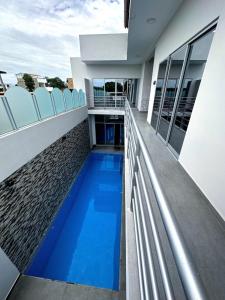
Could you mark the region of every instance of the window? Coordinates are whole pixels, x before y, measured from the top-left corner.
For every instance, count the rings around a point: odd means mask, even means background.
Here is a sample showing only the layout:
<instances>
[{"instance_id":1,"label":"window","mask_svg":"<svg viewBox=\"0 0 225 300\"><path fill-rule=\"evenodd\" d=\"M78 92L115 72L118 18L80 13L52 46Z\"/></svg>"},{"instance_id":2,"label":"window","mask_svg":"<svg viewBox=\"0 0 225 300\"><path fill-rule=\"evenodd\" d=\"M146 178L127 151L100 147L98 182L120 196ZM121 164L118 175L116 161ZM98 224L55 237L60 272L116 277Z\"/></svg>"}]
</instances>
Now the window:
<instances>
[{"instance_id":1,"label":"window","mask_svg":"<svg viewBox=\"0 0 225 300\"><path fill-rule=\"evenodd\" d=\"M180 153L188 126L203 74L215 30L215 26L194 40L175 52L166 60L160 64L155 95L151 124L156 131L172 149L177 155Z\"/></svg>"},{"instance_id":2,"label":"window","mask_svg":"<svg viewBox=\"0 0 225 300\"><path fill-rule=\"evenodd\" d=\"M156 130L157 125L158 115L159 115L160 103L162 95L163 87L165 79L168 60L165 60L160 64L159 69L157 81L156 88L154 103L153 108L151 123L151 124Z\"/></svg>"}]
</instances>

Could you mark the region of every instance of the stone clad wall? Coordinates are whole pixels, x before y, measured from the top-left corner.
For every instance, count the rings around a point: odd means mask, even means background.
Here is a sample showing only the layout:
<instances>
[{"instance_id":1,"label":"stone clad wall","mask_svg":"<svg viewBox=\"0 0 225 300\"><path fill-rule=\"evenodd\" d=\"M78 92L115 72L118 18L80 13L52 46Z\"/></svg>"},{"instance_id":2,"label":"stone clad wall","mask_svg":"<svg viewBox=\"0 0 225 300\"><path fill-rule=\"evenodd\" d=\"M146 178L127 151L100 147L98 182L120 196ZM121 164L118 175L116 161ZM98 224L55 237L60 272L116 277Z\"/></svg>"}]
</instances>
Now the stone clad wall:
<instances>
[{"instance_id":1,"label":"stone clad wall","mask_svg":"<svg viewBox=\"0 0 225 300\"><path fill-rule=\"evenodd\" d=\"M25 269L34 251L41 240L61 203L65 197L74 178L80 169L90 150L89 132L87 119L85 120L51 145L29 162L0 183L0 246L22 273ZM23 151L21 148L17 151Z\"/></svg>"}]
</instances>

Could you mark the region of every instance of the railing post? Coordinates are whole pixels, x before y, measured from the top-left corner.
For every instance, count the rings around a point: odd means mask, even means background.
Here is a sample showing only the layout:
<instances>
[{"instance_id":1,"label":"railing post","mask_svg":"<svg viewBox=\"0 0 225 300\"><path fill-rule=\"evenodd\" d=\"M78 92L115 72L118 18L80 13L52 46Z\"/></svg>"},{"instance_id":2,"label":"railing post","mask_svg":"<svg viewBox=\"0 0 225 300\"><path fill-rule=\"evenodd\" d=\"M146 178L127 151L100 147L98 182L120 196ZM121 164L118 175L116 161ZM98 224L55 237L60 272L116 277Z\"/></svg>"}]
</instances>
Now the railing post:
<instances>
[{"instance_id":1,"label":"railing post","mask_svg":"<svg viewBox=\"0 0 225 300\"><path fill-rule=\"evenodd\" d=\"M39 121L42 119L41 116L41 115L37 101L36 97L32 92L31 94L33 101L36 113Z\"/></svg>"},{"instance_id":2,"label":"railing post","mask_svg":"<svg viewBox=\"0 0 225 300\"><path fill-rule=\"evenodd\" d=\"M53 109L54 113L54 115L57 115L56 107L54 97L52 94L52 93L49 92L50 96Z\"/></svg>"},{"instance_id":3,"label":"railing post","mask_svg":"<svg viewBox=\"0 0 225 300\"><path fill-rule=\"evenodd\" d=\"M8 117L10 122L13 129L14 130L18 129L17 128L17 125L13 115L11 109L9 105L6 97L2 97L2 101Z\"/></svg>"}]
</instances>

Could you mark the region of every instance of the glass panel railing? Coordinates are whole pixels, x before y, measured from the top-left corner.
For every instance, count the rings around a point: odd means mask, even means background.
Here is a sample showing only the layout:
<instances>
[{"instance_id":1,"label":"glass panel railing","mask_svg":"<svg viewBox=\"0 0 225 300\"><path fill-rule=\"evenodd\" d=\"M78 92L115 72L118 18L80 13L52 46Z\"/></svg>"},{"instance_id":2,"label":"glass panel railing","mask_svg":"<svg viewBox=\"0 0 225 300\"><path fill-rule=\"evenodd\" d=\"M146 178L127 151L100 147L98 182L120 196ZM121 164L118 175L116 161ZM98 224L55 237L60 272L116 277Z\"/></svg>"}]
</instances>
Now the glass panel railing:
<instances>
[{"instance_id":1,"label":"glass panel railing","mask_svg":"<svg viewBox=\"0 0 225 300\"><path fill-rule=\"evenodd\" d=\"M73 104L72 94L69 89L65 89L63 93L66 105L66 110L70 110L72 109L74 105Z\"/></svg>"},{"instance_id":2,"label":"glass panel railing","mask_svg":"<svg viewBox=\"0 0 225 300\"><path fill-rule=\"evenodd\" d=\"M72 92L73 103L75 108L79 107L79 95L77 90L75 88Z\"/></svg>"},{"instance_id":3,"label":"glass panel railing","mask_svg":"<svg viewBox=\"0 0 225 300\"><path fill-rule=\"evenodd\" d=\"M26 90L20 87L15 86L6 91L5 96L7 98L8 104L10 108L15 121L18 128L28 125L37 121L38 121L38 116L35 108L33 99L31 94Z\"/></svg>"},{"instance_id":4,"label":"glass panel railing","mask_svg":"<svg viewBox=\"0 0 225 300\"><path fill-rule=\"evenodd\" d=\"M53 89L51 94L55 104L56 113L58 114L64 112L65 110L65 106L62 92L57 88L55 88Z\"/></svg>"},{"instance_id":5,"label":"glass panel railing","mask_svg":"<svg viewBox=\"0 0 225 300\"><path fill-rule=\"evenodd\" d=\"M72 90L72 94L67 88L63 92L57 88L53 89L52 93L50 93L44 88L38 88L34 91L33 95L26 90L20 87L15 86L9 89L5 94L5 96L0 98L0 135L11 131L28 125L59 114L85 105L85 95L83 91Z\"/></svg>"},{"instance_id":6,"label":"glass panel railing","mask_svg":"<svg viewBox=\"0 0 225 300\"><path fill-rule=\"evenodd\" d=\"M50 117L54 115L54 111L50 94L49 93L44 87L40 87L35 90L34 95L36 99L40 114L41 119L44 119Z\"/></svg>"},{"instance_id":7,"label":"glass panel railing","mask_svg":"<svg viewBox=\"0 0 225 300\"><path fill-rule=\"evenodd\" d=\"M12 126L9 118L4 105L3 102L3 98L0 98L0 134L3 134L13 130L13 127Z\"/></svg>"},{"instance_id":8,"label":"glass panel railing","mask_svg":"<svg viewBox=\"0 0 225 300\"><path fill-rule=\"evenodd\" d=\"M84 106L85 104L85 94L84 93L80 88L79 93L79 106Z\"/></svg>"}]
</instances>

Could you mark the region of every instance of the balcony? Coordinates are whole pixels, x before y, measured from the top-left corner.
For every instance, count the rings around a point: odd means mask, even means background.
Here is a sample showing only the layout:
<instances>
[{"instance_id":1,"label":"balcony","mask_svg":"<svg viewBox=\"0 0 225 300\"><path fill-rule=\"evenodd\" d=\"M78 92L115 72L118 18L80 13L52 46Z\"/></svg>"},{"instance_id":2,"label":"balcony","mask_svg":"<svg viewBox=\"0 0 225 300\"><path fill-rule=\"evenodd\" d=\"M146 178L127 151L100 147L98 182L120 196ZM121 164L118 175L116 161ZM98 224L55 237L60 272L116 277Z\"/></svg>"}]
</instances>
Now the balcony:
<instances>
[{"instance_id":1,"label":"balcony","mask_svg":"<svg viewBox=\"0 0 225 300\"><path fill-rule=\"evenodd\" d=\"M94 107L97 108L102 108L106 109L110 108L117 109L123 109L125 105L126 96L124 95L121 95L117 96L105 96L103 97L99 96L95 96L94 99Z\"/></svg>"},{"instance_id":2,"label":"balcony","mask_svg":"<svg viewBox=\"0 0 225 300\"><path fill-rule=\"evenodd\" d=\"M128 158L125 163L126 175L125 183L126 187L126 224L128 273L127 284L130 288L130 299L140 299L151 299L153 293L155 299L224 299L225 289L223 279L225 275L224 264L220 263L225 259L224 249L225 247L224 222L194 182L155 133L152 127L146 122L147 114L128 107L126 111L126 135L125 150ZM135 244L137 249L136 254L131 250ZM127 191L130 186L130 192Z\"/></svg>"}]
</instances>

